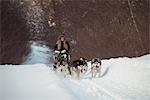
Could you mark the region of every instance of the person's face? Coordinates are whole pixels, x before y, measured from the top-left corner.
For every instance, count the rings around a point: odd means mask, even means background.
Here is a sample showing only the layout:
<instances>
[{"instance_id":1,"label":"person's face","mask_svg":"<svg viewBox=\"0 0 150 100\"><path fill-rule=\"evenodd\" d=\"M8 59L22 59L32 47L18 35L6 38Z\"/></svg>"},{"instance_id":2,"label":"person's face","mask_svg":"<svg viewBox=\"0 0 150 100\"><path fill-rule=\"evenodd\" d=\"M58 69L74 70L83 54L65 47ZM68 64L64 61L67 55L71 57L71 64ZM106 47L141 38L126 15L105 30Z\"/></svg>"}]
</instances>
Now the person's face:
<instances>
[{"instance_id":1,"label":"person's face","mask_svg":"<svg viewBox=\"0 0 150 100\"><path fill-rule=\"evenodd\" d=\"M66 39L63 37L62 36L60 40L63 41Z\"/></svg>"}]
</instances>

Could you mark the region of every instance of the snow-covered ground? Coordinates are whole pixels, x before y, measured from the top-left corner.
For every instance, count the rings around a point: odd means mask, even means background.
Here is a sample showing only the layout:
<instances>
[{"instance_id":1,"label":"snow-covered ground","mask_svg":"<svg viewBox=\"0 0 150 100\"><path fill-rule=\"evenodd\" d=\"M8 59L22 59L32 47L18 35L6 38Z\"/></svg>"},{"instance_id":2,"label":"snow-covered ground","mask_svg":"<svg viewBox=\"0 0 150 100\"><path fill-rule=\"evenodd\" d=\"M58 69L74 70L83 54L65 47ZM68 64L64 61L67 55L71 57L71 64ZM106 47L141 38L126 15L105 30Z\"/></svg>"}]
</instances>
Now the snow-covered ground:
<instances>
[{"instance_id":1,"label":"snow-covered ground","mask_svg":"<svg viewBox=\"0 0 150 100\"><path fill-rule=\"evenodd\" d=\"M44 55L46 51L51 51L44 47L39 47L33 44L33 50L29 57L31 60L27 60L25 64L30 63L29 65L10 65L0 66L0 100L149 100L150 98L150 54L141 57L135 58L129 58L125 57L121 58L113 58L106 60L102 60L102 69L101 78L94 78L92 79L90 74L84 77L80 80L77 80L70 77L64 78L60 76L55 74L51 69L50 65L46 65L49 61L45 59L47 59L49 55ZM46 60L46 64L41 64L45 62ZM42 59L42 62L39 60ZM33 64L38 63L40 64ZM36 58L41 57L42 58ZM30 56L33 55L35 56Z\"/></svg>"}]
</instances>

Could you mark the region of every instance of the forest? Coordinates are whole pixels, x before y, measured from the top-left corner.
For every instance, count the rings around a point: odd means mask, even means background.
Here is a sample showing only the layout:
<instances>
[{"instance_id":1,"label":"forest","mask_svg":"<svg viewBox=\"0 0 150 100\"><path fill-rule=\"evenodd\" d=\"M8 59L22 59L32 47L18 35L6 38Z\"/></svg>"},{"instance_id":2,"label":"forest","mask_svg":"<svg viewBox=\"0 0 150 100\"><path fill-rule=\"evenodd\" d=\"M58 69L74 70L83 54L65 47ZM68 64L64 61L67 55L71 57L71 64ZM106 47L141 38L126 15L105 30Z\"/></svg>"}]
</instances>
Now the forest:
<instances>
[{"instance_id":1,"label":"forest","mask_svg":"<svg viewBox=\"0 0 150 100\"><path fill-rule=\"evenodd\" d=\"M65 34L71 45L71 50L72 60L82 56L90 60L93 57L98 57L102 59L106 58L127 56L128 57L132 57L139 56L150 53L149 44L149 0L0 0L1 10L1 19L0 23L1 27L0 38L1 39L0 46L0 64L20 64L24 61L24 57L27 56L30 51L30 41L37 41L46 44L52 50L54 46L58 35Z\"/></svg>"}]
</instances>

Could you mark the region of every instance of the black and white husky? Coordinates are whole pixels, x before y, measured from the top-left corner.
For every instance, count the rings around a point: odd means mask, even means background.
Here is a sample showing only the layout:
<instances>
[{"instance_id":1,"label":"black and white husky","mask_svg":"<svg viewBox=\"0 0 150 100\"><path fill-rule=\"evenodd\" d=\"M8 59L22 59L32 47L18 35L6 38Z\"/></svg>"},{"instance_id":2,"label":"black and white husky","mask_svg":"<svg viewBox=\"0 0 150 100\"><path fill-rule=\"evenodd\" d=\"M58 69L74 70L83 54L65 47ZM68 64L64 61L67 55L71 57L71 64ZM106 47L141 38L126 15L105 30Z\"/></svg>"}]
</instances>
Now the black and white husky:
<instances>
[{"instance_id":1,"label":"black and white husky","mask_svg":"<svg viewBox=\"0 0 150 100\"><path fill-rule=\"evenodd\" d=\"M64 52L66 51L63 51L59 52L61 51L55 51L54 59L53 70L57 73L63 73L65 77L69 72L68 71L68 55Z\"/></svg>"},{"instance_id":2,"label":"black and white husky","mask_svg":"<svg viewBox=\"0 0 150 100\"><path fill-rule=\"evenodd\" d=\"M91 69L92 77L96 77L98 73L98 77L100 77L101 73L101 62L99 58L94 58L93 60L92 58L91 65Z\"/></svg>"},{"instance_id":3,"label":"black and white husky","mask_svg":"<svg viewBox=\"0 0 150 100\"><path fill-rule=\"evenodd\" d=\"M63 74L64 78L65 77L69 74L70 74L69 70L68 66L69 67L67 62L64 61L60 61L55 63L54 62L53 69L57 74Z\"/></svg>"},{"instance_id":4,"label":"black and white husky","mask_svg":"<svg viewBox=\"0 0 150 100\"><path fill-rule=\"evenodd\" d=\"M86 73L88 68L87 63L87 61L83 58L81 58L77 60L74 60L71 64L69 68L70 68L71 74L72 76L76 76L79 80L80 78L82 73Z\"/></svg>"},{"instance_id":5,"label":"black and white husky","mask_svg":"<svg viewBox=\"0 0 150 100\"><path fill-rule=\"evenodd\" d=\"M54 53L54 57L53 55L54 62L58 62L62 60L68 61L66 62L68 63L70 59L70 55L68 54L66 50L62 50L62 51L55 50Z\"/></svg>"}]
</instances>

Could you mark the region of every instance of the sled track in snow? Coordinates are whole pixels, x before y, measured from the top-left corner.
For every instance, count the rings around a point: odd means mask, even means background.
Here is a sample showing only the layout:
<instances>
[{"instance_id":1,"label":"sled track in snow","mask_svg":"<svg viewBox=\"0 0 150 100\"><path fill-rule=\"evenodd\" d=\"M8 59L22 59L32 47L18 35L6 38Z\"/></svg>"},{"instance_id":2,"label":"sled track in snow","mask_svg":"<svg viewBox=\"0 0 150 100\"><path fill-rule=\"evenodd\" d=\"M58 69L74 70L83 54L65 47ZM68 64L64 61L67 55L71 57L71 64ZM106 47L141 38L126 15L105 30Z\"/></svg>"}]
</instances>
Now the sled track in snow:
<instances>
[{"instance_id":1,"label":"sled track in snow","mask_svg":"<svg viewBox=\"0 0 150 100\"><path fill-rule=\"evenodd\" d=\"M74 95L76 99L77 98L79 100L92 100L94 97L94 100L101 100L99 99L106 100L121 100L121 98L115 96L110 92L101 86L102 85L94 80L96 79L83 79L81 78L80 80L76 80L71 78L65 78L67 79L63 78L65 79L61 79L62 81L62 85L63 83L65 87L64 88L66 89ZM95 78L99 80L101 79ZM80 92L80 93L77 92L81 91Z\"/></svg>"}]
</instances>

